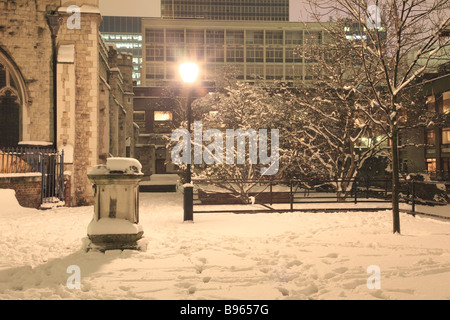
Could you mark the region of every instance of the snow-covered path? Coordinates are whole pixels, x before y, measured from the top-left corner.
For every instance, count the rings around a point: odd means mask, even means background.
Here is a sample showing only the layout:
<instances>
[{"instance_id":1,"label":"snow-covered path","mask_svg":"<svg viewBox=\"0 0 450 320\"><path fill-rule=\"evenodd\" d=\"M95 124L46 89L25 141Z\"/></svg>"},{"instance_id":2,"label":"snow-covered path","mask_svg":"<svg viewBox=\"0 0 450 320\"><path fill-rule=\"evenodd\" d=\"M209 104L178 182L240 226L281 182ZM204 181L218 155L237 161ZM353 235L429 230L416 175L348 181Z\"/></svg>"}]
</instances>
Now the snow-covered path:
<instances>
[{"instance_id":1,"label":"snow-covered path","mask_svg":"<svg viewBox=\"0 0 450 320\"><path fill-rule=\"evenodd\" d=\"M93 214L93 207L61 208L44 211L20 208L13 199L3 201L0 210L0 299L245 299L254 300L277 299L450 299L450 222L401 214L402 235L392 235L392 212L362 213L297 213L244 215L228 214L196 214L194 223L183 223L182 198L181 193L153 194L140 195L140 218L149 244L146 252L130 251L84 252L82 239L86 238L86 231ZM81 289L70 289L65 285L70 275L66 269L72 265L79 266L81 273ZM366 281L375 274L367 271L372 265L380 269L381 289L370 289Z\"/></svg>"}]
</instances>

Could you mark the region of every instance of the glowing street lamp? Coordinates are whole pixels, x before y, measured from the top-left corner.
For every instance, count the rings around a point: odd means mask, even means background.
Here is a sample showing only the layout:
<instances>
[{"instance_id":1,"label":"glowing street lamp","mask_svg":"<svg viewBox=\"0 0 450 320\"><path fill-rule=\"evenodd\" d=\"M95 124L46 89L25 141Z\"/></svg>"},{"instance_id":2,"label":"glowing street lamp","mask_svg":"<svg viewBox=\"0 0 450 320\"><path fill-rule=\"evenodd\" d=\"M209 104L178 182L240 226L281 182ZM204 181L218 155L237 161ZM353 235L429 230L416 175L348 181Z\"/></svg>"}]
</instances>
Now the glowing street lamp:
<instances>
[{"instance_id":1,"label":"glowing street lamp","mask_svg":"<svg viewBox=\"0 0 450 320\"><path fill-rule=\"evenodd\" d=\"M197 79L199 72L199 68L197 64L191 62L187 62L180 65L179 70L180 74L182 78L185 83L194 83Z\"/></svg>"},{"instance_id":2,"label":"glowing street lamp","mask_svg":"<svg viewBox=\"0 0 450 320\"><path fill-rule=\"evenodd\" d=\"M185 84L189 84L188 92L187 105L188 128L189 136L191 135L191 131L192 115L191 105L193 93L193 85L196 81L198 77L199 73L199 68L197 64L191 62L187 62L180 65L179 70L182 79ZM184 189L184 221L193 222L193 187L191 183L191 161L188 161L187 168L187 184Z\"/></svg>"}]
</instances>

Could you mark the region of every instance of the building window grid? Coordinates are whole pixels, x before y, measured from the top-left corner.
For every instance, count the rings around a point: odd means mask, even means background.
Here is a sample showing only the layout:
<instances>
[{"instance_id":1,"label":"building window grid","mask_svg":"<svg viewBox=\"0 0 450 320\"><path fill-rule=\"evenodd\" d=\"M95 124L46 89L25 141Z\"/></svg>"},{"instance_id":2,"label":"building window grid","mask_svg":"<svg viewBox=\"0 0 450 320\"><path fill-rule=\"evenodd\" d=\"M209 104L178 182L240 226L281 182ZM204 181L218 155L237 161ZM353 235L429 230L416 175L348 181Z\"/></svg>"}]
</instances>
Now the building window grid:
<instances>
[{"instance_id":1,"label":"building window grid","mask_svg":"<svg viewBox=\"0 0 450 320\"><path fill-rule=\"evenodd\" d=\"M273 67L269 67L270 71L268 76L266 68L256 67L249 66L254 63L286 63L285 68L276 68L280 73L283 69L283 79L292 80L309 80L314 79L312 75L305 76L302 59L298 57L291 60L289 52L290 49L295 50L297 44L303 43L304 31L299 33L296 31L296 36L292 38L292 30L285 30L282 34L281 40L279 31L269 30L267 39L266 32L264 32L263 45L246 45L247 41L247 32L242 30L202 30L203 37L199 36L200 32L196 33L197 37L204 40L189 40L186 34L191 33L180 29L173 32L167 28L166 32L173 41L168 43L180 42L183 38L183 46L176 46L166 45L166 57L164 60L169 62L176 61L185 54L187 48L187 41L191 44L200 43L204 44L201 48L197 48L197 55L198 60L219 63L227 62L244 63L244 78L253 80L253 76L247 77L247 74L259 72L260 77L264 79L280 78L280 76L272 74ZM224 43L224 46L214 50L211 45L208 49L208 44L214 44L216 43ZM272 49L270 46L278 47L281 41L283 49ZM290 62L294 64L300 64L300 66L293 67L286 64ZM173 78L169 71L166 79ZM274 39L273 35L278 32L275 38L276 46L274 43ZM257 35L257 43L261 43L260 39ZM287 72L293 68L295 72ZM160 74L152 78L160 78ZM302 74L298 75L299 71L302 70ZM188 51L193 52L191 47ZM291 33L290 37L285 35Z\"/></svg>"},{"instance_id":2,"label":"building window grid","mask_svg":"<svg viewBox=\"0 0 450 320\"><path fill-rule=\"evenodd\" d=\"M270 1L260 2L258 7L254 1L241 1L237 2L227 1L215 1L214 4L210 1L202 1L195 4L187 0L171 2L171 0L163 0L162 5L162 11L163 17L175 18L180 17L186 17L190 18L195 17L200 17L212 20L259 20L288 21L288 13L289 0L277 1L278 0Z\"/></svg>"}]
</instances>

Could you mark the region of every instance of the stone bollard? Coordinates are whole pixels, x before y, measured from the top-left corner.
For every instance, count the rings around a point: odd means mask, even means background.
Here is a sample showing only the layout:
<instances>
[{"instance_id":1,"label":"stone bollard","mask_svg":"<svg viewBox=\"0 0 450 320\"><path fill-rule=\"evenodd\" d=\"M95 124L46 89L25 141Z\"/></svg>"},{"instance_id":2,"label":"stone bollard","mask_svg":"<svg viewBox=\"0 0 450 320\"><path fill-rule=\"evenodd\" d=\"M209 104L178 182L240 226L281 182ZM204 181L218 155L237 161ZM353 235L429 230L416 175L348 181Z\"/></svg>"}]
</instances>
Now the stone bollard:
<instances>
[{"instance_id":1,"label":"stone bollard","mask_svg":"<svg viewBox=\"0 0 450 320\"><path fill-rule=\"evenodd\" d=\"M102 251L120 249L144 249L145 244L141 241L144 232L142 227L139 223L139 183L143 177L141 170L142 166L136 159L126 158L109 158L106 165L99 165L92 168L88 173L88 177L93 184L95 201L94 208L94 216L88 227L88 236L90 241L87 250L94 249Z\"/></svg>"}]
</instances>

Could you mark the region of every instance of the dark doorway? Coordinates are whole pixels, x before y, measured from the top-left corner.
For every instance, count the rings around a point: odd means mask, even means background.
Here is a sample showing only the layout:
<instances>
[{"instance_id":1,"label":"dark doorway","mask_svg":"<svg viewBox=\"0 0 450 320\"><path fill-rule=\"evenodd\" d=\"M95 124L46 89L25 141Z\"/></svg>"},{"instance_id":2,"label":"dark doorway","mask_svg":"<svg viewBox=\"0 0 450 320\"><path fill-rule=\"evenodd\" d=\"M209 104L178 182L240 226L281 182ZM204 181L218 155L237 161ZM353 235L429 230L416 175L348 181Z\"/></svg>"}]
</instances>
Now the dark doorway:
<instances>
[{"instance_id":1,"label":"dark doorway","mask_svg":"<svg viewBox=\"0 0 450 320\"><path fill-rule=\"evenodd\" d=\"M165 174L166 172L165 164L165 160L157 159L156 161L156 165L155 174Z\"/></svg>"},{"instance_id":2,"label":"dark doorway","mask_svg":"<svg viewBox=\"0 0 450 320\"><path fill-rule=\"evenodd\" d=\"M158 148L157 150L156 148L156 153L155 170L155 174L165 174L166 172L166 168L165 164L166 158L166 149L164 148Z\"/></svg>"}]
</instances>

